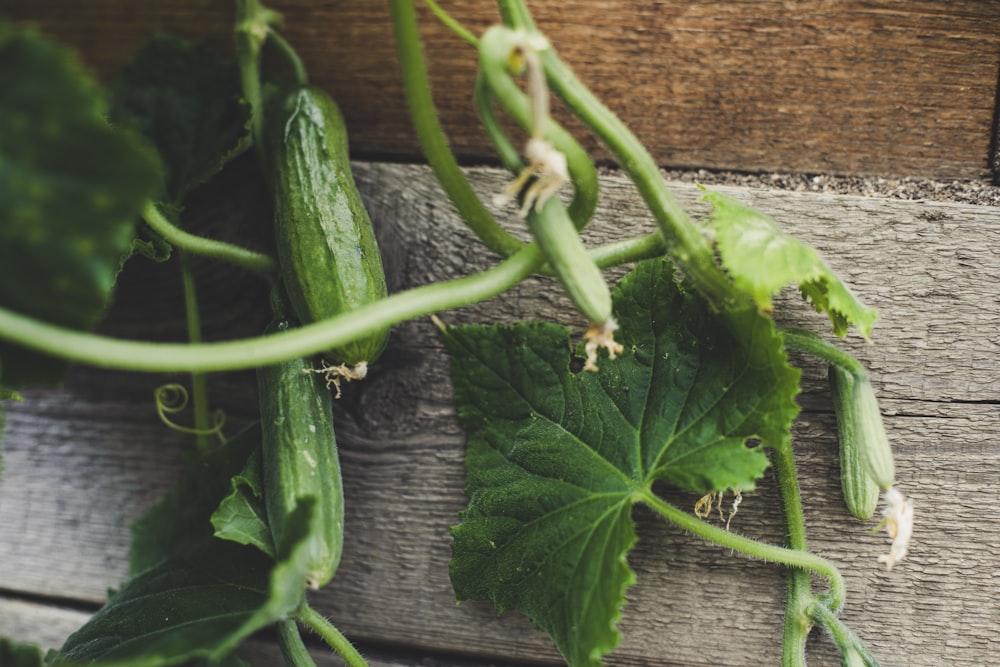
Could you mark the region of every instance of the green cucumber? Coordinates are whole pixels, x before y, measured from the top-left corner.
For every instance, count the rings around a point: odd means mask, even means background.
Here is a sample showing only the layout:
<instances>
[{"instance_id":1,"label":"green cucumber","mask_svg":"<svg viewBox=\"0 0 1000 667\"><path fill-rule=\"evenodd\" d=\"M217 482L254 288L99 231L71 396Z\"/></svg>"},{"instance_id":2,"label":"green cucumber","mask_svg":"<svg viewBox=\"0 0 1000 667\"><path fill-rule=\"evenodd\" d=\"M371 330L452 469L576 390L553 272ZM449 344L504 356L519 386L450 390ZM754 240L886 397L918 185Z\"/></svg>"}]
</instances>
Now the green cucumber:
<instances>
[{"instance_id":1,"label":"green cucumber","mask_svg":"<svg viewBox=\"0 0 1000 667\"><path fill-rule=\"evenodd\" d=\"M553 198L538 212L531 212L526 219L529 229L549 264L557 276L567 294L580 311L593 323L602 324L612 317L612 303L610 291L600 269L589 255L576 229L563 204Z\"/></svg>"},{"instance_id":2,"label":"green cucumber","mask_svg":"<svg viewBox=\"0 0 1000 667\"><path fill-rule=\"evenodd\" d=\"M853 374L836 365L829 365L828 377L833 397L838 426L841 486L845 503L852 515L861 520L871 519L875 512L879 496L879 489L869 471L868 456L864 439L864 430L858 421L858 416L852 403L856 390L857 380Z\"/></svg>"},{"instance_id":3,"label":"green cucumber","mask_svg":"<svg viewBox=\"0 0 1000 667\"><path fill-rule=\"evenodd\" d=\"M322 587L333 577L340 560L343 542L344 503L342 481L333 424L331 395L320 377L310 372L311 364L308 359L294 359L277 364L259 368L257 372L261 413L264 490L266 513L277 554L281 556L286 548L285 526L291 513L302 503L312 502L313 517L309 538L310 563L307 572L307 585L314 589ZM288 328L288 323L272 325L272 330Z\"/></svg>"},{"instance_id":4,"label":"green cucumber","mask_svg":"<svg viewBox=\"0 0 1000 667\"><path fill-rule=\"evenodd\" d=\"M385 297L387 292L383 267L370 218L364 207L351 171L346 130L340 110L327 94L311 85L283 94L268 113L266 132L266 157L271 172L275 207L276 244L282 279L293 310L303 325L346 313ZM327 362L352 366L374 361L384 349L389 329L383 329L325 352Z\"/></svg>"}]
</instances>

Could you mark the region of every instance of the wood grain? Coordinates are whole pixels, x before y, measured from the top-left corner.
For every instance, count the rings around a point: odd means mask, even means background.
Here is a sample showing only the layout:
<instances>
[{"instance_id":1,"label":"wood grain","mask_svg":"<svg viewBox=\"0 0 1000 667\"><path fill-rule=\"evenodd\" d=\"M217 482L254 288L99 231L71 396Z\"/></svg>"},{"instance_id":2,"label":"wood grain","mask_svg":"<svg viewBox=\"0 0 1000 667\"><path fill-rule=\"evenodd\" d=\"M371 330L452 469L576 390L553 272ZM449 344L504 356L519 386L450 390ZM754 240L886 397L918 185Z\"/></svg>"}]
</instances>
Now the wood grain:
<instances>
[{"instance_id":1,"label":"wood grain","mask_svg":"<svg viewBox=\"0 0 1000 667\"><path fill-rule=\"evenodd\" d=\"M835 426L820 364L797 357L804 370L803 414L794 430L811 547L843 569L849 590L844 617L887 665L988 664L997 650L1000 520L990 506L1000 479L1000 317L995 286L1000 272L998 210L986 207L730 188L726 191L770 214L787 230L817 247L863 299L882 314L871 346L852 335L846 343L871 369L898 459L898 483L916 502L918 525L910 559L888 574L875 561L888 545L843 510L837 478ZM455 418L444 350L429 320L396 326L385 359L338 403L338 431L348 503L348 543L339 575L313 602L351 637L370 647L397 647L399 664L425 664L416 656L453 654L457 665L502 661L557 665L558 658L546 638L516 613L497 619L487 603L455 604L447 576L448 530L463 507L463 435ZM170 487L186 444L157 423L149 395L164 378L78 368L62 390L26 392L26 402L9 408L0 507L0 635L24 630L25 599L42 628L32 636L51 643L67 630L65 606L92 608L125 576L129 524ZM624 640L607 664L667 666L777 664L784 591L782 571L700 543L641 510L636 513L640 542L628 560L639 576L620 624ZM381 241L393 291L471 272L497 261L463 227L425 167L360 162L355 169ZM169 268L135 265L122 288L129 309L118 308L105 328L119 335L180 337L183 330L161 330L152 314L180 298L166 287L177 280ZM488 303L442 314L450 323L507 321L544 316L578 329L581 323L552 280L539 277ZM240 272L201 267L216 279L204 284L210 336L243 335L259 331L264 291ZM587 239L612 239L650 228L650 222L627 180L609 173L602 178L603 200ZM745 497L733 529L759 539L780 543L782 534L773 482L766 477L759 491ZM237 423L254 418L255 390L252 378L240 374L214 378L212 394ZM823 330L824 321L790 293L777 304L781 321ZM507 177L497 170L475 169L469 172L480 193L496 192ZM830 640L817 636L810 643L810 665L838 665ZM684 205L701 212L693 185L673 185ZM266 643L247 649L267 665L274 651ZM667 491L670 500L688 507L695 499Z\"/></svg>"},{"instance_id":2,"label":"wood grain","mask_svg":"<svg viewBox=\"0 0 1000 667\"><path fill-rule=\"evenodd\" d=\"M753 171L799 171L840 174L906 175L940 179L987 177L1000 53L1000 4L973 0L944 3L928 0L908 2L854 0L665 2L638 0L568 0L557 3L531 3L540 27L584 82L630 125L661 165ZM418 158L402 95L386 2L275 0L272 4L286 15L286 36L299 49L314 82L332 91L343 106L355 155ZM19 20L37 20L47 32L77 48L100 76L109 77L153 31L164 30L210 40L223 50L231 50L232 3L209 0L171 0L137 4L114 0L43 0L30 3L0 0L0 13ZM440 115L458 153L468 162L495 161L478 127L470 100L476 55L423 10L423 35ZM493 1L452 0L440 4L477 33L498 20Z\"/></svg>"}]
</instances>

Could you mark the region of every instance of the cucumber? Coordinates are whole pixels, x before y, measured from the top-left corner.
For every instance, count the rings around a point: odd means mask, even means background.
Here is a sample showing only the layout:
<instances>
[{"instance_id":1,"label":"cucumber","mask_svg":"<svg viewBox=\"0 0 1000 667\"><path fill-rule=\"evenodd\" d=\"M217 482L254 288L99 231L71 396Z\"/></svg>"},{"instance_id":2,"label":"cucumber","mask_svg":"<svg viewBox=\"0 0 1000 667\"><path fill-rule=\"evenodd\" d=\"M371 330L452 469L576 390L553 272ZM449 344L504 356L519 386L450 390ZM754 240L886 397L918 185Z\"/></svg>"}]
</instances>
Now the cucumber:
<instances>
[{"instance_id":1,"label":"cucumber","mask_svg":"<svg viewBox=\"0 0 1000 667\"><path fill-rule=\"evenodd\" d=\"M307 85L282 95L269 111L265 130L266 160L271 174L275 208L276 245L282 280L294 313L304 325L346 313L385 297L387 290L381 258L370 219L356 187L350 168L347 136L342 115L334 101L323 90ZM359 339L324 352L327 362L352 366L373 362L384 351L389 329L382 329Z\"/></svg>"},{"instance_id":2,"label":"cucumber","mask_svg":"<svg viewBox=\"0 0 1000 667\"><path fill-rule=\"evenodd\" d=\"M851 373L836 365L831 365L828 370L828 378L833 396L838 429L841 485L845 503L852 515L861 520L871 519L875 512L879 496L879 489L869 471L868 457L864 435L864 430L858 422L858 415L853 411L852 400L856 390L856 379Z\"/></svg>"},{"instance_id":3,"label":"cucumber","mask_svg":"<svg viewBox=\"0 0 1000 667\"><path fill-rule=\"evenodd\" d=\"M277 364L259 368L257 372L261 415L264 491L266 514L278 556L286 549L285 527L289 516L302 502L313 502L313 516L309 539L310 562L307 572L307 586L316 590L329 582L339 565L343 542L344 503L342 481L333 424L331 396L320 377L310 372L311 362L307 359L294 359ZM288 322L272 325L272 330L288 328Z\"/></svg>"},{"instance_id":4,"label":"cucumber","mask_svg":"<svg viewBox=\"0 0 1000 667\"><path fill-rule=\"evenodd\" d=\"M529 229L547 261L554 271L567 294L582 314L589 318L592 326L584 333L586 357L584 370L597 371L598 348L605 348L611 360L624 350L614 339L614 332L619 327L612 316L612 301L610 291L599 268L588 254L571 219L562 203L554 199L547 202L541 212L530 212L526 219Z\"/></svg>"}]
</instances>

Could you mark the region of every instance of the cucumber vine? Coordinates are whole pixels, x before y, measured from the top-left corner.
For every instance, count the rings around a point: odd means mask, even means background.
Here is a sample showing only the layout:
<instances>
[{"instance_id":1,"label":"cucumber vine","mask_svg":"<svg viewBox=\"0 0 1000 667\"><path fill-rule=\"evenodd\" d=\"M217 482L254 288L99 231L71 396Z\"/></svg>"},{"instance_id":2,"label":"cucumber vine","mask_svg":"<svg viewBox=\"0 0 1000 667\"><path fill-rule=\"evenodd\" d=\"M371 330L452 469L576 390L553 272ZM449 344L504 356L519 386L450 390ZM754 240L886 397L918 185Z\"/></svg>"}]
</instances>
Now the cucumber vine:
<instances>
[{"instance_id":1,"label":"cucumber vine","mask_svg":"<svg viewBox=\"0 0 1000 667\"><path fill-rule=\"evenodd\" d=\"M467 44L479 67L473 91L477 115L512 180L493 203L515 203L533 238L517 240L476 194L450 148L431 97L414 0L389 0L405 95L419 144L447 196L470 229L498 258L493 268L387 296L377 247L351 176L341 117L327 94L310 86L304 63L280 31L283 17L255 0L236 0L236 63L180 41L159 36L111 86L112 109L65 51L27 30L0 24L0 78L21 94L0 99L0 168L0 187L13 195L0 209L0 399L16 398L13 388L57 382L68 361L133 371L190 372L194 427L180 427L167 414L187 406L188 389L173 384L156 391L157 410L166 424L198 436L199 464L134 528L130 578L86 625L49 656L23 649L16 665L172 665L200 659L238 666L233 652L253 631L274 625L287 664L313 665L298 628L308 626L352 667L367 663L345 637L308 603L306 590L324 585L334 574L343 542L343 499L329 391L310 374L322 352L333 369L376 362L392 325L432 315L451 355L456 404L468 436L466 464L469 505L454 528L450 572L457 599L491 599L499 610L517 608L548 634L571 667L596 667L621 641L616 625L634 576L626 558L636 538L631 508L643 504L673 526L735 552L784 566L789 577L781 664L804 666L807 634L814 625L826 629L847 665L877 665L875 657L838 617L848 593L837 567L808 548L791 433L801 372L789 364L787 349L826 360L838 418L844 495L850 513L870 520L884 491L883 525L894 542L881 561L891 568L907 555L914 508L895 487L895 466L870 381L860 362L811 331L778 328L771 317L775 293L792 284L815 309L829 316L834 334L870 336L876 314L858 300L812 249L780 231L769 217L721 194L705 191L713 215L695 223L671 194L652 157L627 127L576 78L534 23L524 0L497 0L502 23L477 36L429 0L431 13ZM275 255L196 235L182 228L180 213L188 195L251 146L268 178L277 218ZM133 253L162 261L176 253L185 297L189 343L157 343L116 339L91 333L109 301L121 264ZM196 255L254 272L270 283L277 326L255 338L203 343L190 258ZM579 234L595 214L599 191L596 166L583 147L548 112L552 94L601 141L635 185L659 229L654 233L587 248ZM556 277L588 328L581 345L564 328L541 322L502 326L449 326L434 314L493 298L538 274ZM770 466L777 481L788 540L782 545L760 543L703 520L703 505L731 490L739 502ZM258 368L263 422L225 440L222 418L210 415L204 373ZM707 495L692 513L667 502L653 489L656 482ZM272 49L289 75L264 78L260 60ZM627 264L635 266L612 291L601 270ZM80 153L90 161L62 175L46 170ZM179 87L170 66L197 72L203 79ZM52 128L73 129L73 151L54 140ZM132 615L135 605L163 605L171 614ZM506 131L513 123L529 136L522 152ZM44 131L28 121L47 118Z\"/></svg>"}]
</instances>

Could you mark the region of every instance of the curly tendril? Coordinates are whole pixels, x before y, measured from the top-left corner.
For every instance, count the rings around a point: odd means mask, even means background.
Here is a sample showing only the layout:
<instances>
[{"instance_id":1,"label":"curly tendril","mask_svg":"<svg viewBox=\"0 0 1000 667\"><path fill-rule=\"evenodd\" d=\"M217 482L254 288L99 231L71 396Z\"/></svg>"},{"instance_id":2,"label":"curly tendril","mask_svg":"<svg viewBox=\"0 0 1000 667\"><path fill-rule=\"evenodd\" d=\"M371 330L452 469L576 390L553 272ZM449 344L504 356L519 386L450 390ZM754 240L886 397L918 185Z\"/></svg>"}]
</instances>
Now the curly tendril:
<instances>
[{"instance_id":1,"label":"curly tendril","mask_svg":"<svg viewBox=\"0 0 1000 667\"><path fill-rule=\"evenodd\" d=\"M189 401L189 394L187 389L182 385L175 383L169 383L158 387L154 391L154 399L158 416L167 427L179 432L192 435L217 435L220 441L224 441L222 430L226 420L225 413L221 410L215 410L212 414L212 427L205 429L201 429L185 426L177 423L169 416L182 412L187 408Z\"/></svg>"}]
</instances>

